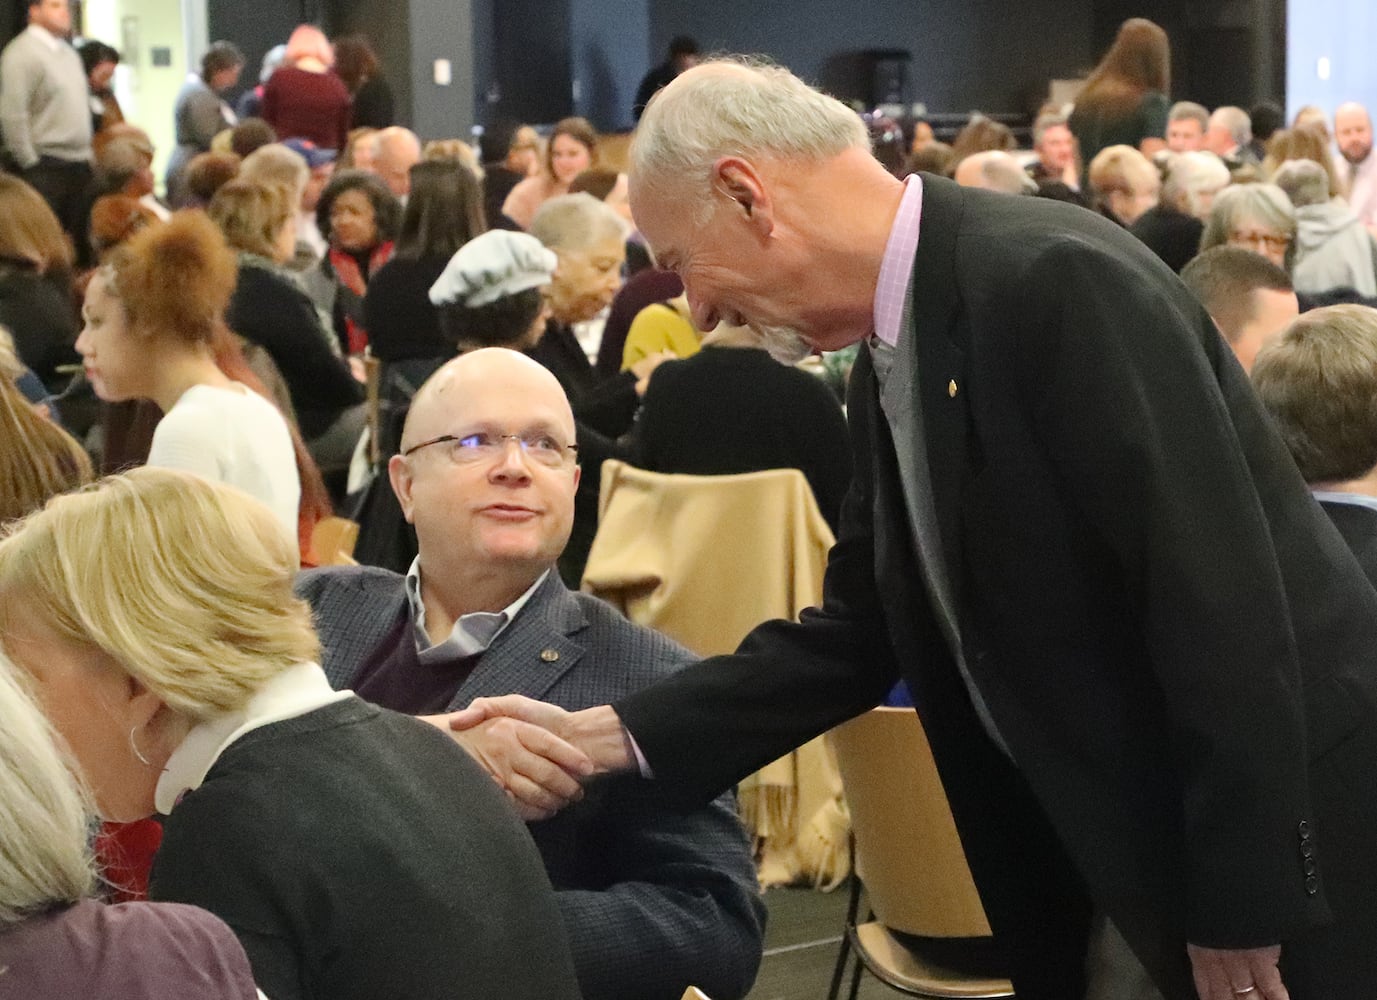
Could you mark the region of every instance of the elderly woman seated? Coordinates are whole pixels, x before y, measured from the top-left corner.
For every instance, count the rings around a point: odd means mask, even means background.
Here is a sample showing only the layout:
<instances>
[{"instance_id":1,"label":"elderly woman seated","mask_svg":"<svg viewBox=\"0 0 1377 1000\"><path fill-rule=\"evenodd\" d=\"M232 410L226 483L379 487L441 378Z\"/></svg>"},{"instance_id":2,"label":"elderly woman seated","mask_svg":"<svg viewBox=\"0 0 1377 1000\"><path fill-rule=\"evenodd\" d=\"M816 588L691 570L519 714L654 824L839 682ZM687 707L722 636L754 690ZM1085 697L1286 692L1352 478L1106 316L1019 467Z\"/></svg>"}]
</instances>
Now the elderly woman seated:
<instances>
[{"instance_id":1,"label":"elderly woman seated","mask_svg":"<svg viewBox=\"0 0 1377 1000\"><path fill-rule=\"evenodd\" d=\"M1205 220L1209 215L1216 195L1229 184L1230 175L1223 162L1213 152L1197 151L1170 155L1159 203L1141 215L1129 230L1177 273L1198 253Z\"/></svg>"},{"instance_id":2,"label":"elderly woman seated","mask_svg":"<svg viewBox=\"0 0 1377 1000\"><path fill-rule=\"evenodd\" d=\"M295 542L266 507L232 488L172 470L141 469L60 498L19 523L0 543L0 635L5 651L33 680L42 706L66 742L103 818L128 821L157 811L168 814L149 892L152 899L200 905L230 924L248 954L258 986L274 1000L313 997L353 1000L471 995L556 999L577 997L573 967L548 879L526 829L482 768L438 729L332 690L316 661L318 645L306 605L291 594L297 559Z\"/></svg>"},{"instance_id":3,"label":"elderly woman seated","mask_svg":"<svg viewBox=\"0 0 1377 1000\"><path fill-rule=\"evenodd\" d=\"M137 1000L195 996L207 1000L256 1000L257 992L244 950L224 923L205 911L186 905L137 903L106 906L97 901L93 859L88 844L90 814L85 796L67 768L53 732L7 660L0 656L0 827L6 843L0 854L0 994L32 1000L54 1000L82 995Z\"/></svg>"},{"instance_id":4,"label":"elderly woman seated","mask_svg":"<svg viewBox=\"0 0 1377 1000\"><path fill-rule=\"evenodd\" d=\"M1295 211L1285 192L1272 183L1245 183L1228 187L1215 198L1201 238L1200 252L1222 245L1236 246L1258 253L1289 272L1293 255L1293 248L1297 227Z\"/></svg>"}]
</instances>

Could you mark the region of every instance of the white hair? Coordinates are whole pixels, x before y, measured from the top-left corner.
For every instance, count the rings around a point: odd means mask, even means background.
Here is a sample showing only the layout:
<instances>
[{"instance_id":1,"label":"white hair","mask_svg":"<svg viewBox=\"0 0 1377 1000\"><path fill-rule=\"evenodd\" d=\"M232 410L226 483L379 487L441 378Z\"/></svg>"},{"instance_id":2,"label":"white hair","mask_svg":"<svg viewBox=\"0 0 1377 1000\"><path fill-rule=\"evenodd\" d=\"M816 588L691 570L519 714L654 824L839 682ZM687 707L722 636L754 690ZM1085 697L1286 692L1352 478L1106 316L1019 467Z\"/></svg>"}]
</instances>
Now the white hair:
<instances>
[{"instance_id":1,"label":"white hair","mask_svg":"<svg viewBox=\"0 0 1377 1000\"><path fill-rule=\"evenodd\" d=\"M585 192L563 195L547 200L536 213L527 231L548 248L555 251L581 251L607 239L625 240L627 233L627 224L617 212L600 200Z\"/></svg>"},{"instance_id":2,"label":"white hair","mask_svg":"<svg viewBox=\"0 0 1377 1000\"><path fill-rule=\"evenodd\" d=\"M1177 154L1170 158L1167 174L1162 189L1162 200L1188 214L1203 218L1204 214L1199 209L1199 199L1202 194L1215 192L1229 184L1230 176L1227 166L1214 154L1203 150Z\"/></svg>"},{"instance_id":3,"label":"white hair","mask_svg":"<svg viewBox=\"0 0 1377 1000\"><path fill-rule=\"evenodd\" d=\"M987 150L972 154L961 161L957 168L958 183L1007 194L1017 195L1034 193L1037 189L1036 183L1031 179L1012 155L1002 150ZM971 177L973 171L978 171L978 176Z\"/></svg>"},{"instance_id":4,"label":"white hair","mask_svg":"<svg viewBox=\"0 0 1377 1000\"><path fill-rule=\"evenodd\" d=\"M94 865L87 845L91 808L60 748L51 726L20 682L15 666L0 652L0 830L5 838L0 851L0 930L57 904L72 903L90 894L94 886Z\"/></svg>"},{"instance_id":5,"label":"white hair","mask_svg":"<svg viewBox=\"0 0 1377 1000\"><path fill-rule=\"evenodd\" d=\"M870 150L869 134L861 117L841 102L808 86L788 70L757 59L729 56L705 63L677 78L654 97L643 114L629 154L630 172L635 182L653 187L672 180L685 199L700 203L704 217L711 212L712 166L723 156L824 159L854 148Z\"/></svg>"},{"instance_id":6,"label":"white hair","mask_svg":"<svg viewBox=\"0 0 1377 1000\"><path fill-rule=\"evenodd\" d=\"M1236 106L1221 106L1214 111L1210 118L1210 124L1219 126L1227 130L1233 142L1242 147L1251 143L1253 137L1250 117L1246 111Z\"/></svg>"},{"instance_id":7,"label":"white hair","mask_svg":"<svg viewBox=\"0 0 1377 1000\"><path fill-rule=\"evenodd\" d=\"M1307 159L1292 159L1283 162L1273 175L1272 182L1283 190L1296 208L1326 204L1330 201L1329 178L1322 165Z\"/></svg>"}]
</instances>

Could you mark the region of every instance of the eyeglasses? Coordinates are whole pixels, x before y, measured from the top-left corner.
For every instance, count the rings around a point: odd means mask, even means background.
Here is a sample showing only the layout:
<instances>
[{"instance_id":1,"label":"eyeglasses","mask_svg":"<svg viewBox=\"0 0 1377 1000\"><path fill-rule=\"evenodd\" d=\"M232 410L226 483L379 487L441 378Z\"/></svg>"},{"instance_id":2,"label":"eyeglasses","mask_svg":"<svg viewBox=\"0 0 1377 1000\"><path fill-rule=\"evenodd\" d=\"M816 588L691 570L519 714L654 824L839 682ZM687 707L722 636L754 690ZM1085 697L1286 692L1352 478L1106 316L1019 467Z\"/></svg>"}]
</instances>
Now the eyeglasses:
<instances>
[{"instance_id":1,"label":"eyeglasses","mask_svg":"<svg viewBox=\"0 0 1377 1000\"><path fill-rule=\"evenodd\" d=\"M403 451L402 456L409 456L422 449L439 444L449 445L445 452L454 464L471 464L492 460L505 452L508 441L515 441L525 457L548 468L557 469L566 465L570 457L577 455L577 445L564 444L549 434L541 431L532 431L521 434L499 434L484 432L475 432L462 435L446 434L417 444Z\"/></svg>"},{"instance_id":2,"label":"eyeglasses","mask_svg":"<svg viewBox=\"0 0 1377 1000\"><path fill-rule=\"evenodd\" d=\"M1278 251L1284 250L1290 245L1291 239L1287 236L1261 232L1232 231L1228 241L1236 245L1249 246L1264 246L1270 249Z\"/></svg>"}]
</instances>

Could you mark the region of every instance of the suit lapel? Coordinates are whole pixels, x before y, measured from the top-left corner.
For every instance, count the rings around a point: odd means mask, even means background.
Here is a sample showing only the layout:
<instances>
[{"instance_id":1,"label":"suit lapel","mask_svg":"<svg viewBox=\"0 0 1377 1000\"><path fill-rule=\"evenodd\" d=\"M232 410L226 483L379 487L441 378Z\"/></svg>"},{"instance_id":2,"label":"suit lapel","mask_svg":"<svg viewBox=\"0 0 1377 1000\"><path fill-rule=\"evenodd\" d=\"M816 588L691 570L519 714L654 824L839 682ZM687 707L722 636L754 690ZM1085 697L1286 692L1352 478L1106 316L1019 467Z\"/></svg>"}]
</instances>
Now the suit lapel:
<instances>
[{"instance_id":1,"label":"suit lapel","mask_svg":"<svg viewBox=\"0 0 1377 1000\"><path fill-rule=\"evenodd\" d=\"M585 647L573 637L587 625L581 607L552 569L548 576L506 629L500 634L456 693L448 710L458 710L477 697L519 694L539 700L581 659Z\"/></svg>"},{"instance_id":2,"label":"suit lapel","mask_svg":"<svg viewBox=\"0 0 1377 1000\"><path fill-rule=\"evenodd\" d=\"M964 353L956 342L959 308L954 275L955 236L962 209L959 189L947 182L925 176L922 226L904 313L903 336L894 354L892 371L880 395L885 414L903 414L912 448L896 449L905 502L921 569L941 629L954 654L960 656L960 600L963 590L961 558L960 482L964 473L967 418Z\"/></svg>"}]
</instances>

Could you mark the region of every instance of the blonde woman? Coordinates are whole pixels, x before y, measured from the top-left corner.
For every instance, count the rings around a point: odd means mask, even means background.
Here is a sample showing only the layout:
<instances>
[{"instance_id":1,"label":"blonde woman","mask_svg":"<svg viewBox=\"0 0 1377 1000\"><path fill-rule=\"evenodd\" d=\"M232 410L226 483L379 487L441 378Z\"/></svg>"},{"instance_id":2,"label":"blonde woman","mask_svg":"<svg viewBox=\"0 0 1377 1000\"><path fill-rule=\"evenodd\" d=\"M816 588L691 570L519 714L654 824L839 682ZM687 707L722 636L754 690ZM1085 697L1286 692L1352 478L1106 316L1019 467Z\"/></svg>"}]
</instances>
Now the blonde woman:
<instances>
[{"instance_id":1,"label":"blonde woman","mask_svg":"<svg viewBox=\"0 0 1377 1000\"><path fill-rule=\"evenodd\" d=\"M50 497L90 481L93 472L90 459L77 441L39 411L19 388L16 381L24 370L17 358L9 333L0 327L0 524L19 517L41 506Z\"/></svg>"},{"instance_id":2,"label":"blonde woman","mask_svg":"<svg viewBox=\"0 0 1377 1000\"><path fill-rule=\"evenodd\" d=\"M151 898L200 905L228 922L246 948L260 989L275 1000L309 997L355 1000L463 995L558 1000L577 998L573 967L548 878L526 829L487 773L444 733L416 719L378 709L347 692L334 692L316 661L319 647L307 605L292 594L297 552L266 507L233 488L175 471L144 468L59 498L15 527L0 544L0 637L6 653L35 680L42 706L67 744L103 818L125 821L165 812L165 834L149 884Z\"/></svg>"},{"instance_id":3,"label":"blonde woman","mask_svg":"<svg viewBox=\"0 0 1377 1000\"><path fill-rule=\"evenodd\" d=\"M48 722L29 697L9 662L0 654L0 830L4 830L4 849L0 851L0 995L28 1000L64 1000L77 996L139 1000L194 996L206 1000L252 1000L258 996L244 950L223 922L195 906L137 903L106 906L92 898L95 888L94 864L87 845L90 816L87 799L69 771Z\"/></svg>"},{"instance_id":4,"label":"blonde woman","mask_svg":"<svg viewBox=\"0 0 1377 1000\"><path fill-rule=\"evenodd\" d=\"M180 212L168 223L141 231L115 252L90 280L83 311L85 325L77 344L88 380L101 400L152 399L164 413L154 433L148 464L181 469L236 485L269 504L293 538L296 534L301 487L290 432L284 417L271 403L218 368L214 352L216 341L224 335L223 316L236 282L237 264L222 235L203 213Z\"/></svg>"},{"instance_id":5,"label":"blonde woman","mask_svg":"<svg viewBox=\"0 0 1377 1000\"><path fill-rule=\"evenodd\" d=\"M551 199L569 193L571 184L580 173L598 164L598 135L589 122L581 117L565 118L556 124L548 141L541 171L517 183L502 205L502 213L523 230L528 229L541 206Z\"/></svg>"}]
</instances>

